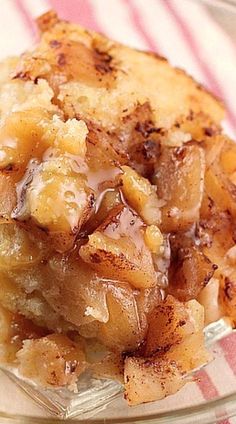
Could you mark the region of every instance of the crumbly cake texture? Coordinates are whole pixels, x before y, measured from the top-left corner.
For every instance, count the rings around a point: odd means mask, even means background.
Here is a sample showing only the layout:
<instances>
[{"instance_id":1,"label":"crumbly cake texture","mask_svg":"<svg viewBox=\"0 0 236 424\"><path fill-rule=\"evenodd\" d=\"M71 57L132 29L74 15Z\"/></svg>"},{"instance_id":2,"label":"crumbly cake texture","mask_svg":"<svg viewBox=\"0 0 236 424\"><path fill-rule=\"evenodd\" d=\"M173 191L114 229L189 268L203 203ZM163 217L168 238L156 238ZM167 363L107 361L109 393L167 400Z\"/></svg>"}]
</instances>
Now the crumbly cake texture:
<instances>
[{"instance_id":1,"label":"crumbly cake texture","mask_svg":"<svg viewBox=\"0 0 236 424\"><path fill-rule=\"evenodd\" d=\"M167 60L153 53L138 51L112 41L101 35L60 20L53 11L37 19L41 38L35 47L21 56L5 60L0 66L0 306L0 361L18 367L20 374L46 387L67 387L73 390L80 375L86 370L101 378L112 378L122 382L125 388L125 397L130 405L157 400L174 393L186 383L189 373L210 361L211 357L204 347L203 327L225 315L236 325L236 248L235 243L236 187L236 145L222 132L221 123L225 113L222 103L184 72L171 66Z\"/></svg>"}]
</instances>

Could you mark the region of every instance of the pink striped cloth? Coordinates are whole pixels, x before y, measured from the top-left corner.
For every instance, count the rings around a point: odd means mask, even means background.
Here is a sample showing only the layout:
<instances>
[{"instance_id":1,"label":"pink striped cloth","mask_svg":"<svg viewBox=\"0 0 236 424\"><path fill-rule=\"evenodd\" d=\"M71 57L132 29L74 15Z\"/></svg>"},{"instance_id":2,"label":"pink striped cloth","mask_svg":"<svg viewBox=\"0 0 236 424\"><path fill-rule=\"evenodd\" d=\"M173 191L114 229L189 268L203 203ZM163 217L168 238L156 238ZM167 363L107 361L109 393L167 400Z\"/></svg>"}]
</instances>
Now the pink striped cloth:
<instances>
[{"instance_id":1,"label":"pink striped cloth","mask_svg":"<svg viewBox=\"0 0 236 424\"><path fill-rule=\"evenodd\" d=\"M59 16L103 33L114 39L140 49L150 49L168 57L173 65L184 68L197 79L202 82L212 91L225 101L228 111L226 127L230 134L236 134L236 97L233 89L236 85L236 53L235 44L211 16L208 9L198 0L194 2L189 0L63 0L1 0L0 29L0 54L2 58L10 54L18 54L30 46L36 35L36 29L33 19L51 8L57 10ZM204 370L198 373L197 381L184 392L184 404L202 402L236 390L236 335L230 335L216 345L217 359ZM215 419L222 424L236 423L235 419L221 421L219 416ZM183 399L181 393L179 398L180 406Z\"/></svg>"}]
</instances>

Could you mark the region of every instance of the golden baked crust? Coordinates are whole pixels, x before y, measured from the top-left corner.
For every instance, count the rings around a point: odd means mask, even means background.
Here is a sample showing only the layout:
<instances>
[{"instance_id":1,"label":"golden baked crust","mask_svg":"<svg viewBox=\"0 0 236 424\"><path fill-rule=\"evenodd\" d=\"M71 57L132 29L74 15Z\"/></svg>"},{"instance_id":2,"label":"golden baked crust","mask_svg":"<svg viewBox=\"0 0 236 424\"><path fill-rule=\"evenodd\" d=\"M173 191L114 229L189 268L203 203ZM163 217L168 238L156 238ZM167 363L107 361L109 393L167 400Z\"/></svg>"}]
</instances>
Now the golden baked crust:
<instances>
[{"instance_id":1,"label":"golden baked crust","mask_svg":"<svg viewBox=\"0 0 236 424\"><path fill-rule=\"evenodd\" d=\"M39 26L43 32L39 43L33 51L24 55L19 64L16 74L17 78L34 81L40 78L45 78L57 93L57 98L61 101L61 106L67 117L77 117L97 123L107 129L118 129L124 118L134 111L138 104L148 102L153 113L153 121L155 128L169 128L183 116L187 116L190 111L206 113L214 122L219 123L224 115L223 104L183 71L172 67L167 60L153 53L148 53L135 50L108 39L101 35L78 26L60 20L51 12L39 19Z\"/></svg>"}]
</instances>

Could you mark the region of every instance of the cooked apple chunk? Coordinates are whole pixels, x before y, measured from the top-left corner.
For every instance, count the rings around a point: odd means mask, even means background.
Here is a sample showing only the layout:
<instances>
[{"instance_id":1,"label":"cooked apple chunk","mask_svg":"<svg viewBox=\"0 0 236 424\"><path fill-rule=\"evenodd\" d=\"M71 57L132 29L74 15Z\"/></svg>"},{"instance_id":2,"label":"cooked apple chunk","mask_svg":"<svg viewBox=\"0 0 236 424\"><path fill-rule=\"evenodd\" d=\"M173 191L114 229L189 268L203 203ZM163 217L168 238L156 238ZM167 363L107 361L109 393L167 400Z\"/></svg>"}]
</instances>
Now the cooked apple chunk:
<instances>
[{"instance_id":1,"label":"cooked apple chunk","mask_svg":"<svg viewBox=\"0 0 236 424\"><path fill-rule=\"evenodd\" d=\"M176 148L164 148L160 157L157 167L157 172L154 181L157 187L157 191L159 198L163 199L165 203L161 210L162 212L162 230L166 232L184 230L190 228L192 224L198 220L203 195L204 183L205 161L203 149L197 145L185 145L184 147Z\"/></svg>"},{"instance_id":2,"label":"cooked apple chunk","mask_svg":"<svg viewBox=\"0 0 236 424\"><path fill-rule=\"evenodd\" d=\"M212 277L218 265L213 264L203 252L199 248L192 246L186 248L182 247L172 252L172 262L169 271L169 285L168 292L173 295L178 299L182 301L186 301L197 298L201 291L207 284Z\"/></svg>"},{"instance_id":3,"label":"cooked apple chunk","mask_svg":"<svg viewBox=\"0 0 236 424\"><path fill-rule=\"evenodd\" d=\"M42 278L40 282L40 288L44 294L44 297L51 306L55 310L69 322L76 326L80 326L94 321L103 322L107 322L109 318L109 314L106 297L107 290L105 284L97 277L96 273L78 258L72 255L58 254L50 257L49 261L41 267L42 271Z\"/></svg>"},{"instance_id":4,"label":"cooked apple chunk","mask_svg":"<svg viewBox=\"0 0 236 424\"><path fill-rule=\"evenodd\" d=\"M153 263L151 254L144 242L142 227L142 221L129 209L123 206L119 206L112 210L105 221L89 238L89 242L80 248L80 255L84 261L90 264L94 269L105 277L115 279L119 276L120 280L128 282L138 288L146 288L156 285L156 274Z\"/></svg>"},{"instance_id":5,"label":"cooked apple chunk","mask_svg":"<svg viewBox=\"0 0 236 424\"><path fill-rule=\"evenodd\" d=\"M10 116L6 118L4 125L0 128L0 168L2 169L12 167L26 166L29 160L34 157L40 157L48 146L42 140L43 131L40 122L47 117L47 113L42 109L37 109L33 110L13 112Z\"/></svg>"},{"instance_id":6,"label":"cooked apple chunk","mask_svg":"<svg viewBox=\"0 0 236 424\"><path fill-rule=\"evenodd\" d=\"M157 358L146 358L130 357L125 360L125 399L127 400L128 404L133 406L142 403L149 402L161 399L178 391L185 383L184 379L180 370L174 361L167 361Z\"/></svg>"},{"instance_id":7,"label":"cooked apple chunk","mask_svg":"<svg viewBox=\"0 0 236 424\"><path fill-rule=\"evenodd\" d=\"M138 291L131 288L127 283L110 281L105 281L107 305L109 316L108 322L92 322L80 327L80 334L88 338L93 337L97 338L106 346L114 352L132 352L139 348L142 343L147 331L148 325L148 317L150 313L159 302L161 298L160 289L157 287ZM117 321L117 316L123 317Z\"/></svg>"},{"instance_id":8,"label":"cooked apple chunk","mask_svg":"<svg viewBox=\"0 0 236 424\"><path fill-rule=\"evenodd\" d=\"M17 181L17 176L13 175L9 172L0 171L0 223L10 222L11 220L11 214L13 209L15 208L17 200L16 190L15 186Z\"/></svg>"},{"instance_id":9,"label":"cooked apple chunk","mask_svg":"<svg viewBox=\"0 0 236 424\"><path fill-rule=\"evenodd\" d=\"M186 335L190 335L196 331L195 325L199 325L199 314L201 314L203 310L202 306L195 301L192 301L185 303L180 302L173 297L169 295L166 299L154 308L149 318L149 325L145 349L145 356L149 356L160 351L165 352L171 348L171 346L181 343ZM192 315L197 317L195 321L191 319ZM203 327L203 320L200 324L200 327Z\"/></svg>"},{"instance_id":10,"label":"cooked apple chunk","mask_svg":"<svg viewBox=\"0 0 236 424\"><path fill-rule=\"evenodd\" d=\"M38 242L38 245L36 244L34 236L28 232L14 224L0 224L0 242L1 246L0 253L0 270L10 270L16 268L20 268L30 266L38 262L42 259L42 254L43 246L42 242ZM14 239L14 243L12 242Z\"/></svg>"},{"instance_id":11,"label":"cooked apple chunk","mask_svg":"<svg viewBox=\"0 0 236 424\"><path fill-rule=\"evenodd\" d=\"M161 399L179 390L187 381L185 377L189 371L209 362L211 357L204 347L204 337L202 332L204 323L204 309L196 300L185 303L180 303L169 295L164 302L153 311L147 338L146 350L143 357L126 357L125 362L124 374L125 376L125 397L130 405L134 405L139 404L141 399L145 402Z\"/></svg>"},{"instance_id":12,"label":"cooked apple chunk","mask_svg":"<svg viewBox=\"0 0 236 424\"><path fill-rule=\"evenodd\" d=\"M14 217L20 220L32 218L40 227L44 228L50 232L73 233L77 232L81 226L90 216L93 209L94 197L92 190L87 186L85 177L81 174L77 175L72 170L69 163L58 158L44 162L36 168L30 181L26 184L24 205L19 211L15 210Z\"/></svg>"},{"instance_id":13,"label":"cooked apple chunk","mask_svg":"<svg viewBox=\"0 0 236 424\"><path fill-rule=\"evenodd\" d=\"M205 189L207 194L215 203L221 211L229 211L234 218L236 215L236 193L235 184L230 180L228 176L223 170L217 162L212 165L212 167L207 170L205 177Z\"/></svg>"},{"instance_id":14,"label":"cooked apple chunk","mask_svg":"<svg viewBox=\"0 0 236 424\"><path fill-rule=\"evenodd\" d=\"M5 119L4 123L0 129L0 168L3 169L25 167L31 158L41 158L47 149L51 147L57 148L61 152L84 158L86 153L86 144L85 140L88 132L86 125L83 121L79 121L75 119L70 119L65 122L57 115L50 112L42 108L33 108L35 109L15 111Z\"/></svg>"},{"instance_id":15,"label":"cooked apple chunk","mask_svg":"<svg viewBox=\"0 0 236 424\"><path fill-rule=\"evenodd\" d=\"M219 208L209 196L204 208L201 212L202 218L199 229L200 239L200 244L201 242L203 252L212 262L218 266L214 273L214 277L220 278L222 271L230 265L230 257L233 251L229 250L235 246L235 228L234 219L228 211L223 212Z\"/></svg>"},{"instance_id":16,"label":"cooked apple chunk","mask_svg":"<svg viewBox=\"0 0 236 424\"><path fill-rule=\"evenodd\" d=\"M164 247L164 241L162 233L156 225L149 225L145 230L144 238L146 244L152 253L159 255L163 253Z\"/></svg>"},{"instance_id":17,"label":"cooked apple chunk","mask_svg":"<svg viewBox=\"0 0 236 424\"><path fill-rule=\"evenodd\" d=\"M198 300L200 304L204 307L205 325L207 325L218 320L221 316L222 315L221 306L219 303L219 279L215 278L211 278L209 282L205 288L201 291L198 297Z\"/></svg>"},{"instance_id":18,"label":"cooked apple chunk","mask_svg":"<svg viewBox=\"0 0 236 424\"><path fill-rule=\"evenodd\" d=\"M229 175L231 175L235 173L236 169L235 162L236 164L236 149L235 142L229 138L225 136L224 137L224 144L221 150L220 155L220 163L224 171L225 172Z\"/></svg>"},{"instance_id":19,"label":"cooked apple chunk","mask_svg":"<svg viewBox=\"0 0 236 424\"><path fill-rule=\"evenodd\" d=\"M167 396L176 392L188 382L187 375L188 372L208 363L212 359L210 354L206 350L204 346L204 337L201 330L187 337L180 343L174 344L170 350L165 354L157 354L148 358L138 357L126 357L125 362L124 374L125 376L125 397L129 405L136 405L142 402L148 402L162 399Z\"/></svg>"},{"instance_id":20,"label":"cooked apple chunk","mask_svg":"<svg viewBox=\"0 0 236 424\"><path fill-rule=\"evenodd\" d=\"M156 191L156 187L151 185L149 181L146 178L142 177L135 171L131 168L127 166L123 166L122 169L124 173L121 178L122 186L122 191L130 206L134 208L139 215L141 216L145 223L149 225L154 224L158 224L161 219L160 207L161 203L158 199Z\"/></svg>"},{"instance_id":21,"label":"cooked apple chunk","mask_svg":"<svg viewBox=\"0 0 236 424\"><path fill-rule=\"evenodd\" d=\"M107 323L100 323L97 337L104 343L104 345L116 351L133 351L138 348L139 345L142 341L146 332L146 326L141 326L141 321L134 293L127 283L108 283L107 288L107 303L109 314L109 319ZM116 319L120 316L119 320Z\"/></svg>"},{"instance_id":22,"label":"cooked apple chunk","mask_svg":"<svg viewBox=\"0 0 236 424\"><path fill-rule=\"evenodd\" d=\"M220 304L225 314L231 318L235 327L236 323L236 273L234 268L223 274L222 275L220 281L220 288L219 292Z\"/></svg>"}]
</instances>

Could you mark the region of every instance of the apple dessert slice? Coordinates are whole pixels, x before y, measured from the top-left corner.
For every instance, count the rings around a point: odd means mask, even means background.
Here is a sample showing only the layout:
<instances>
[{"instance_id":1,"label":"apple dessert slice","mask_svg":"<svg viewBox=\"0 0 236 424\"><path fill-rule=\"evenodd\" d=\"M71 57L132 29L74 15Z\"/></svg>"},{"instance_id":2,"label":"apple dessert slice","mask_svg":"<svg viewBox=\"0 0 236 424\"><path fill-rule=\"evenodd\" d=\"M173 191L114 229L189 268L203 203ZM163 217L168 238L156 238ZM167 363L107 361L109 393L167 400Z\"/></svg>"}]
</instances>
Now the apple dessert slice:
<instances>
[{"instance_id":1,"label":"apple dessert slice","mask_svg":"<svg viewBox=\"0 0 236 424\"><path fill-rule=\"evenodd\" d=\"M126 398L129 405L158 400L179 390L190 378L190 374L211 359L204 345L204 325L226 315L236 326L236 229L235 224L236 202L236 149L234 143L222 132L221 123L224 116L224 107L222 103L184 72L171 66L167 60L153 53L139 51L110 40L104 36L60 20L52 10L38 19L40 38L34 48L19 57L5 60L0 66L0 350L0 361L18 369L20 375L49 388L67 387L73 391L84 370L98 378L112 378L124 384Z\"/></svg>"}]
</instances>

